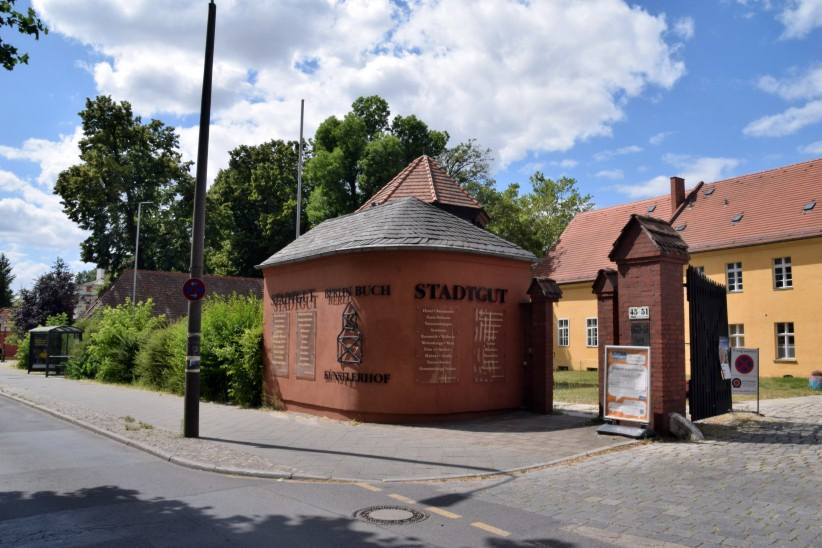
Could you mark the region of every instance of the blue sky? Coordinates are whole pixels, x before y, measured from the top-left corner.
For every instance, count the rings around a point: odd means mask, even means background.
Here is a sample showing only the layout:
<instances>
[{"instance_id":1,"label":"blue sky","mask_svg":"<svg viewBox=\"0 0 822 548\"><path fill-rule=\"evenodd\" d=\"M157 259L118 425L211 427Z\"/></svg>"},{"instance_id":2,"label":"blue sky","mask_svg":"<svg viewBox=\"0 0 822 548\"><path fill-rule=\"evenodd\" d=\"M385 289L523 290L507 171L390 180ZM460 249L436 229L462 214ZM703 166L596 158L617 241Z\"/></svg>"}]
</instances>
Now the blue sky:
<instances>
[{"instance_id":1,"label":"blue sky","mask_svg":"<svg viewBox=\"0 0 822 548\"><path fill-rule=\"evenodd\" d=\"M725 0L690 2L595 0L587 2L488 2L469 4L452 0L395 3L390 0L264 3L219 1L210 178L226 163L226 152L238 144L251 144L274 138L297 138L299 99L305 97L308 135L327 115L344 113L355 96L376 93L387 98L397 114L417 113L433 127L450 131L454 142L472 137L495 150L498 183L520 182L527 189L528 176L537 168L550 177L574 176L600 207L666 192L668 176L680 175L693 184L822 157L822 0ZM57 173L75 161L80 111L86 97L102 93L131 101L143 118L156 117L179 128L184 155L194 158L206 2L193 0L168 3L118 0L33 0L52 32L39 41L2 35L31 54L31 64L0 75L0 249L12 258L18 279L14 289L27 286L59 255L80 269L79 244L84 234L67 220L51 190Z\"/></svg>"}]
</instances>

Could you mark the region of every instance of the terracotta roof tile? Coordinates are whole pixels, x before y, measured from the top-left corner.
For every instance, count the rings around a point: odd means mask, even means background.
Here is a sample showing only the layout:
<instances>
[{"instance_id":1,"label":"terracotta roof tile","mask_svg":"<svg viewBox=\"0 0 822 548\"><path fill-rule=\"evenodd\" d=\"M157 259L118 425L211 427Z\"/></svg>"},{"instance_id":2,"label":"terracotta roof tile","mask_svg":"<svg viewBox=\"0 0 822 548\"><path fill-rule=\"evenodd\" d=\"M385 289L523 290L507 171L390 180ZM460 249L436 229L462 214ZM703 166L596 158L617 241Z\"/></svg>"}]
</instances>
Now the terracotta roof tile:
<instances>
[{"instance_id":1,"label":"terracotta roof tile","mask_svg":"<svg viewBox=\"0 0 822 548\"><path fill-rule=\"evenodd\" d=\"M369 208L374 204L380 204L390 201L407 197L414 197L426 203L437 203L446 205L482 209L481 205L458 185L433 158L424 155L415 159L360 207L359 211Z\"/></svg>"},{"instance_id":2,"label":"terracotta roof tile","mask_svg":"<svg viewBox=\"0 0 822 548\"><path fill-rule=\"evenodd\" d=\"M822 158L696 186L688 194L684 203L672 214L669 195L578 214L568 225L557 243L536 268L539 274L552 276L559 284L594 280L599 269L615 267L608 257L611 246L632 214L648 215L648 206L656 204L656 208L651 214L655 217L669 220L688 245L689 253L818 236L822 236L822 203L807 212L802 209L807 203L822 201ZM731 220L740 213L742 218L737 222Z\"/></svg>"},{"instance_id":3,"label":"terracotta roof tile","mask_svg":"<svg viewBox=\"0 0 822 548\"><path fill-rule=\"evenodd\" d=\"M601 268L616 268L608 258L614 242L632 214L649 215L666 220L670 218L671 212L670 195L666 195L622 205L588 211L576 215L565 229L560 238L538 265L537 274L552 277L558 283L566 283L593 280Z\"/></svg>"},{"instance_id":4,"label":"terracotta roof tile","mask_svg":"<svg viewBox=\"0 0 822 548\"><path fill-rule=\"evenodd\" d=\"M822 158L757 173L732 178L705 185L689 195L685 206L681 208L671 223L676 227L686 225L680 233L688 244L690 252L694 252L795 239L822 235L822 203L808 212L803 211L804 205L814 200L822 202ZM732 221L738 214L742 218L737 222Z\"/></svg>"}]
</instances>

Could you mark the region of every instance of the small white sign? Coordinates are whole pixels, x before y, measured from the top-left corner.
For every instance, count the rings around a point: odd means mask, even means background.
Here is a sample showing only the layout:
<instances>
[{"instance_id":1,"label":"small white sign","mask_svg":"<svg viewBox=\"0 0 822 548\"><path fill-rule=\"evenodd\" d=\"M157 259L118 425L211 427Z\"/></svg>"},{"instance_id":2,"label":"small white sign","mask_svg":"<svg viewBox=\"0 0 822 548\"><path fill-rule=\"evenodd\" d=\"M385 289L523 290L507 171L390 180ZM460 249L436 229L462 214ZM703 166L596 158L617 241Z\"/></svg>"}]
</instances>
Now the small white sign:
<instances>
[{"instance_id":1,"label":"small white sign","mask_svg":"<svg viewBox=\"0 0 822 548\"><path fill-rule=\"evenodd\" d=\"M731 348L731 385L733 393L756 394L758 390L759 375L758 371L759 353L759 349L739 348Z\"/></svg>"},{"instance_id":2,"label":"small white sign","mask_svg":"<svg viewBox=\"0 0 822 548\"><path fill-rule=\"evenodd\" d=\"M649 306L639 306L635 307L629 307L629 320L640 320L649 319Z\"/></svg>"}]
</instances>

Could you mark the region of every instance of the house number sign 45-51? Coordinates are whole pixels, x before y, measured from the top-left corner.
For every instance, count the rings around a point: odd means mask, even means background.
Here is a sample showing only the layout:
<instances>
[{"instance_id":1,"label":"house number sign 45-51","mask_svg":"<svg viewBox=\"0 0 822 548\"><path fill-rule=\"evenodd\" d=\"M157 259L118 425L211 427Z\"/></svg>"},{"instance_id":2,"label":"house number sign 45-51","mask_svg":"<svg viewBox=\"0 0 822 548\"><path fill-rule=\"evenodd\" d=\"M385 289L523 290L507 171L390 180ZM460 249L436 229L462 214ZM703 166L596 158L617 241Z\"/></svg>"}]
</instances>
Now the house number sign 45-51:
<instances>
[{"instance_id":1,"label":"house number sign 45-51","mask_svg":"<svg viewBox=\"0 0 822 548\"><path fill-rule=\"evenodd\" d=\"M642 320L649 319L649 306L636 306L634 307L629 307L629 320Z\"/></svg>"}]
</instances>

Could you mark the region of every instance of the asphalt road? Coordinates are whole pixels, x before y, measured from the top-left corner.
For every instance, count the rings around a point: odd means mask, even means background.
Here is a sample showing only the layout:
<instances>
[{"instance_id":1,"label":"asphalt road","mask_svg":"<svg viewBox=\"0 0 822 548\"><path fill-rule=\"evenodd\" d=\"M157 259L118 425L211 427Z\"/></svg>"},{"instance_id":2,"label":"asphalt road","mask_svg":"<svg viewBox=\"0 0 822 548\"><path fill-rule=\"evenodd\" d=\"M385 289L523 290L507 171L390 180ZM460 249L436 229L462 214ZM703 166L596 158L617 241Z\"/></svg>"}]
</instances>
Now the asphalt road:
<instances>
[{"instance_id":1,"label":"asphalt road","mask_svg":"<svg viewBox=\"0 0 822 548\"><path fill-rule=\"evenodd\" d=\"M0 396L0 546L178 546L257 545L294 547L305 546L486 546L503 548L525 546L595 546L603 544L561 529L561 524L544 515L479 499L469 487L458 494L429 485L303 483L230 477L182 468L90 432ZM429 517L416 523L377 525L353 517L357 510L375 506L398 506L424 512ZM486 481L478 490L491 488ZM508 477L493 485L511 481Z\"/></svg>"}]
</instances>

